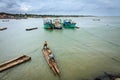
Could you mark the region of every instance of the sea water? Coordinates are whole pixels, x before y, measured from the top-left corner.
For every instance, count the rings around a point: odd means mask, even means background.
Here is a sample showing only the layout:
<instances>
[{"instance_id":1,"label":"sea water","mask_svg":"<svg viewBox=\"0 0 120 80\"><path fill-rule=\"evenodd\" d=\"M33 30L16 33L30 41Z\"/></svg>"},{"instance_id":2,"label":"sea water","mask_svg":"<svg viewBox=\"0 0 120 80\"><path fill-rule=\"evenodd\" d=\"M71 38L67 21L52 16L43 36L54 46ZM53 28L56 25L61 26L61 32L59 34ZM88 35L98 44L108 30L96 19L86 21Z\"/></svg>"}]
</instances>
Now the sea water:
<instances>
[{"instance_id":1,"label":"sea water","mask_svg":"<svg viewBox=\"0 0 120 80\"><path fill-rule=\"evenodd\" d=\"M48 46L53 50L51 51L55 54L55 58L61 72L61 80L92 80L96 77L105 73L103 72L114 73L119 73L120 71L120 17L75 17L77 18L71 17L67 18L63 17L65 18L59 18L63 20L66 19L71 19L77 23L76 26L81 27L78 29L74 29L52 30L45 30L43 27L43 22L44 18L32 18L16 20L17 19L9 19L9 22L2 22L3 19L0 20L0 27L6 27L9 29L2 31L0 31L0 63L10 60L16 57L18 57L22 55L27 55L32 57L31 61L29 61L20 65L14 67L3 72L0 72L0 80L59 80L58 76L55 76L51 70L46 62L42 52L41 50L43 47L44 40L48 42ZM27 28L31 28L32 27L38 27L38 29L30 31L26 31L25 29ZM56 18L52 18L50 19L54 19ZM96 19L101 19L99 20Z\"/></svg>"}]
</instances>

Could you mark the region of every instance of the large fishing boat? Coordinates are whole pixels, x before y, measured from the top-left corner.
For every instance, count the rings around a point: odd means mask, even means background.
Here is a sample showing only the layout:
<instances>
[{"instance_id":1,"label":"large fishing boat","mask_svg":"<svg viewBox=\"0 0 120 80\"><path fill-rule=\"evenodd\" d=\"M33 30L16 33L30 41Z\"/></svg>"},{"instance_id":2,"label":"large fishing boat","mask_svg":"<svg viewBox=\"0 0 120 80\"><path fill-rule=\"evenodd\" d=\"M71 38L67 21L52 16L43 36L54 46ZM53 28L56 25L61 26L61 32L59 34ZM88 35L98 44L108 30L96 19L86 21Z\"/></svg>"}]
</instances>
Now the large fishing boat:
<instances>
[{"instance_id":1,"label":"large fishing boat","mask_svg":"<svg viewBox=\"0 0 120 80\"><path fill-rule=\"evenodd\" d=\"M47 29L62 29L63 27L61 22L62 21L58 19L50 20L52 19L47 19L45 20L44 21L44 28Z\"/></svg>"},{"instance_id":2,"label":"large fishing boat","mask_svg":"<svg viewBox=\"0 0 120 80\"><path fill-rule=\"evenodd\" d=\"M45 20L44 21L44 28L47 29L54 29L54 25L52 24L52 20L51 19L47 19Z\"/></svg>"},{"instance_id":3,"label":"large fishing boat","mask_svg":"<svg viewBox=\"0 0 120 80\"><path fill-rule=\"evenodd\" d=\"M65 19L63 22L64 29L65 28L76 28L76 23L74 22L70 19Z\"/></svg>"},{"instance_id":4,"label":"large fishing boat","mask_svg":"<svg viewBox=\"0 0 120 80\"><path fill-rule=\"evenodd\" d=\"M61 19L55 19L53 20L54 28L55 29L62 29L63 28Z\"/></svg>"}]
</instances>

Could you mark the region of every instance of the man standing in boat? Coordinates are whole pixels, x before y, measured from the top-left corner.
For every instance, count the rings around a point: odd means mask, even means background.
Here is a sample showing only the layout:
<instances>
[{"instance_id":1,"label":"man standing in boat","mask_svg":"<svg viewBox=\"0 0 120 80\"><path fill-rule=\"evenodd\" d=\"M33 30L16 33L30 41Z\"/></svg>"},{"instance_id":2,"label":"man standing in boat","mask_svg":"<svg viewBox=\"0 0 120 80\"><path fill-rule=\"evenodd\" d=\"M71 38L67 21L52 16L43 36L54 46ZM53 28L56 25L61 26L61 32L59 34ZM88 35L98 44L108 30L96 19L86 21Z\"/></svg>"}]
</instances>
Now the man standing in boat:
<instances>
[{"instance_id":1,"label":"man standing in boat","mask_svg":"<svg viewBox=\"0 0 120 80\"><path fill-rule=\"evenodd\" d=\"M45 41L44 44L43 48L47 49L47 41Z\"/></svg>"}]
</instances>

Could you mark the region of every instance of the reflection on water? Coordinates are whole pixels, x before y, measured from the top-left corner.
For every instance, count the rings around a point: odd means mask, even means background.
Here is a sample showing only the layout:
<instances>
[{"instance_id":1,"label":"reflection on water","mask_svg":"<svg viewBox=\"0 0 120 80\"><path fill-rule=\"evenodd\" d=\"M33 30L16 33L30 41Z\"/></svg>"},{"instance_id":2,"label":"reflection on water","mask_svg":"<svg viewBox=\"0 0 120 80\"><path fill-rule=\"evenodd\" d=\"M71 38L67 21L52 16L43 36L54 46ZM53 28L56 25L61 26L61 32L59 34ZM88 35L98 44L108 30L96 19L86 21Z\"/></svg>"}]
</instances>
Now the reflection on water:
<instances>
[{"instance_id":1,"label":"reflection on water","mask_svg":"<svg viewBox=\"0 0 120 80\"><path fill-rule=\"evenodd\" d=\"M59 78L53 74L51 70L49 68L44 58L41 50L43 46L43 41L48 41L48 45L52 50L54 54L60 69L62 75L61 80L93 80L96 76L104 74L104 72L116 73L120 72L120 53L119 55L120 49L120 36L119 38L120 30L120 17L99 17L100 21L93 21L91 20L96 18L94 17L84 17L80 18L70 18L77 22L77 26L81 27L78 29L74 29L52 30L45 30L43 27L43 20L42 18L38 19L34 19L30 18L31 19L13 20L8 20L10 21L5 23L0 20L0 26L4 26L9 28L8 29L4 31L0 31L0 63L22 55L24 54L32 57L31 61L20 65L0 73L0 79L3 80L49 80L58 80ZM30 32L25 31L26 27L32 27L38 27L38 29L37 30L29 31ZM61 18L64 19L66 18Z\"/></svg>"}]
</instances>

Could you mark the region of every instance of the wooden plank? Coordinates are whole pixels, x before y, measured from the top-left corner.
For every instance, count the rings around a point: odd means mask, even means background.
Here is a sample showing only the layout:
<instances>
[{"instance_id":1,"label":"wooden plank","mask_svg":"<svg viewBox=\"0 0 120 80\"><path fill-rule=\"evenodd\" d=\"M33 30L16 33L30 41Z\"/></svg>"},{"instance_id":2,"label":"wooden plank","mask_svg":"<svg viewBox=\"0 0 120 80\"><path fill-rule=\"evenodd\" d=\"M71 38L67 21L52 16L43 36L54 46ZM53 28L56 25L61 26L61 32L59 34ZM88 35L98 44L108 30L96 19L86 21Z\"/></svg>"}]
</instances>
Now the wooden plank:
<instances>
[{"instance_id":1,"label":"wooden plank","mask_svg":"<svg viewBox=\"0 0 120 80\"><path fill-rule=\"evenodd\" d=\"M0 64L0 72L4 71L5 70L15 66L24 62L31 60L31 57L24 55L22 56L21 56L17 58L15 58L13 59Z\"/></svg>"}]
</instances>

